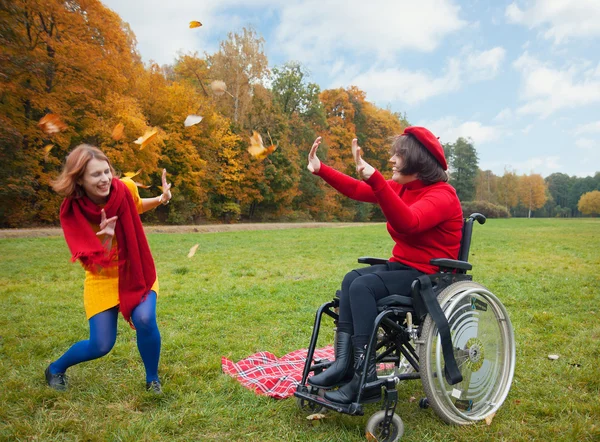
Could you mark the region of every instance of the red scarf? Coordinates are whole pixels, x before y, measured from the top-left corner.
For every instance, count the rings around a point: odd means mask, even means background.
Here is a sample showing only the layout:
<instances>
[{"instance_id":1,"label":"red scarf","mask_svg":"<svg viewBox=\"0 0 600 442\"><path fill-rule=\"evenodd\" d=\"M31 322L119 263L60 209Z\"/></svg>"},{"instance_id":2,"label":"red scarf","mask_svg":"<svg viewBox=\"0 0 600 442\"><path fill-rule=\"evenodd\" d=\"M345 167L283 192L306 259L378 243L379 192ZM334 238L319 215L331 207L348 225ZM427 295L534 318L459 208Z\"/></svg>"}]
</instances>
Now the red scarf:
<instances>
[{"instance_id":1,"label":"red scarf","mask_svg":"<svg viewBox=\"0 0 600 442\"><path fill-rule=\"evenodd\" d=\"M107 218L118 216L115 231L118 247L119 285L119 294L120 310L123 316L131 325L131 314L134 308L144 300L157 278L153 259L133 197L125 184L115 177L112 182L108 201L104 208ZM60 219L66 241L71 252L74 263L78 258L86 269L95 273L101 269L116 264L114 260L116 249L108 253L89 223L99 225L101 218L101 208L87 197L77 198L66 198L61 205Z\"/></svg>"}]
</instances>

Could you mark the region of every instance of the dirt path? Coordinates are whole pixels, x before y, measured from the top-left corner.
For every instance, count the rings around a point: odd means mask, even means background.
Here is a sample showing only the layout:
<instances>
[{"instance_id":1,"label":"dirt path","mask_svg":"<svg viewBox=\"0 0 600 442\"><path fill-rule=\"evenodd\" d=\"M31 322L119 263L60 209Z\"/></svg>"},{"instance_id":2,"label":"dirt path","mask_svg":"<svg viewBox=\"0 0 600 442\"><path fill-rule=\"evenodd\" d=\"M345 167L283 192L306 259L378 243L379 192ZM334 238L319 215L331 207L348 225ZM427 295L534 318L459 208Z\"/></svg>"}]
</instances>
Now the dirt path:
<instances>
[{"instance_id":1,"label":"dirt path","mask_svg":"<svg viewBox=\"0 0 600 442\"><path fill-rule=\"evenodd\" d=\"M336 228L353 227L377 224L378 223L342 223L309 222L305 223L253 223L201 225L173 226L145 226L144 228L147 233L206 233L257 230L271 230L301 228ZM62 230L59 228L31 228L29 229L0 229L0 239L5 238L46 237L57 236L62 236Z\"/></svg>"}]
</instances>

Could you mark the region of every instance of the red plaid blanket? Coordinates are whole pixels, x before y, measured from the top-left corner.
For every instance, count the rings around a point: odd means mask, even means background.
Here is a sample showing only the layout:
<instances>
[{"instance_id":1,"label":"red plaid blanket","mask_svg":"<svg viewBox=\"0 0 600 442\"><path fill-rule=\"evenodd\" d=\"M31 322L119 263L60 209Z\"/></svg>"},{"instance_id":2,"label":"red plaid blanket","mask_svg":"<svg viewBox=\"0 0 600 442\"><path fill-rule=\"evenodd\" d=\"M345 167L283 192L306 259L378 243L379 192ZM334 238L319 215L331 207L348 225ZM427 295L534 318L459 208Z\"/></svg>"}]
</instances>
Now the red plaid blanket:
<instances>
[{"instance_id":1,"label":"red plaid blanket","mask_svg":"<svg viewBox=\"0 0 600 442\"><path fill-rule=\"evenodd\" d=\"M223 356L221 360L223 372L230 375L236 379L244 386L254 391L258 394L272 397L278 399L282 399L292 396L297 386L301 381L307 353L307 349L299 349L279 358L269 352L259 352L235 363ZM329 346L315 350L313 359L328 359L332 362L335 358L333 346Z\"/></svg>"}]
</instances>

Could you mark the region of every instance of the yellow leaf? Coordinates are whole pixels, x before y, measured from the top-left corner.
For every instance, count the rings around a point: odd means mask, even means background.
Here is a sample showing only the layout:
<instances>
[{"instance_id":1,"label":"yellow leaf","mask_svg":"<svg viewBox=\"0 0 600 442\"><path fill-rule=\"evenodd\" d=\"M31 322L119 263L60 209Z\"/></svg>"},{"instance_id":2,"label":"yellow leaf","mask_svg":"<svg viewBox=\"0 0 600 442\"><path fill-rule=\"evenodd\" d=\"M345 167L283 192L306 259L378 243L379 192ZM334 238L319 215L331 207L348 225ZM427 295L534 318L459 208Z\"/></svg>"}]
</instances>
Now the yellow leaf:
<instances>
[{"instance_id":1,"label":"yellow leaf","mask_svg":"<svg viewBox=\"0 0 600 442\"><path fill-rule=\"evenodd\" d=\"M277 149L278 146L272 145L267 148L264 147L263 143L262 138L258 132L254 131L253 130L253 134L250 138L250 145L248 148L248 152L255 158L259 160L263 160L271 153Z\"/></svg>"},{"instance_id":2,"label":"yellow leaf","mask_svg":"<svg viewBox=\"0 0 600 442\"><path fill-rule=\"evenodd\" d=\"M201 122L203 118L202 116L194 115L188 115L184 123L184 126L187 127L192 126Z\"/></svg>"},{"instance_id":3,"label":"yellow leaf","mask_svg":"<svg viewBox=\"0 0 600 442\"><path fill-rule=\"evenodd\" d=\"M56 133L60 132L66 129L67 125L63 123L58 115L50 113L41 118L38 125L43 132L50 135Z\"/></svg>"},{"instance_id":4,"label":"yellow leaf","mask_svg":"<svg viewBox=\"0 0 600 442\"><path fill-rule=\"evenodd\" d=\"M490 426L494 417L495 417L495 413L492 413L492 414L485 417L485 421L486 425Z\"/></svg>"},{"instance_id":5,"label":"yellow leaf","mask_svg":"<svg viewBox=\"0 0 600 442\"><path fill-rule=\"evenodd\" d=\"M140 188L147 189L151 187L152 186L141 184L143 183L138 182L134 182L135 185Z\"/></svg>"},{"instance_id":6,"label":"yellow leaf","mask_svg":"<svg viewBox=\"0 0 600 442\"><path fill-rule=\"evenodd\" d=\"M121 140L123 138L124 132L124 126L122 123L118 123L114 128L112 132L112 138L117 141Z\"/></svg>"},{"instance_id":7,"label":"yellow leaf","mask_svg":"<svg viewBox=\"0 0 600 442\"><path fill-rule=\"evenodd\" d=\"M202 23L198 21L190 21L189 26L189 28L194 28L201 27L202 25Z\"/></svg>"},{"instance_id":8,"label":"yellow leaf","mask_svg":"<svg viewBox=\"0 0 600 442\"><path fill-rule=\"evenodd\" d=\"M128 178L132 178L138 175L142 170L143 169L140 169L136 172L127 172L123 175Z\"/></svg>"},{"instance_id":9,"label":"yellow leaf","mask_svg":"<svg viewBox=\"0 0 600 442\"><path fill-rule=\"evenodd\" d=\"M196 252L199 246L199 244L194 244L196 245L192 246L187 256L188 258L192 258Z\"/></svg>"},{"instance_id":10,"label":"yellow leaf","mask_svg":"<svg viewBox=\"0 0 600 442\"><path fill-rule=\"evenodd\" d=\"M146 131L144 135L140 137L136 140L133 142L140 145L140 150L144 149L156 136L158 132L159 131L155 128L150 130Z\"/></svg>"},{"instance_id":11,"label":"yellow leaf","mask_svg":"<svg viewBox=\"0 0 600 442\"><path fill-rule=\"evenodd\" d=\"M53 144L49 144L44 147L44 157L45 161L48 161L49 154L51 150L54 146Z\"/></svg>"}]
</instances>

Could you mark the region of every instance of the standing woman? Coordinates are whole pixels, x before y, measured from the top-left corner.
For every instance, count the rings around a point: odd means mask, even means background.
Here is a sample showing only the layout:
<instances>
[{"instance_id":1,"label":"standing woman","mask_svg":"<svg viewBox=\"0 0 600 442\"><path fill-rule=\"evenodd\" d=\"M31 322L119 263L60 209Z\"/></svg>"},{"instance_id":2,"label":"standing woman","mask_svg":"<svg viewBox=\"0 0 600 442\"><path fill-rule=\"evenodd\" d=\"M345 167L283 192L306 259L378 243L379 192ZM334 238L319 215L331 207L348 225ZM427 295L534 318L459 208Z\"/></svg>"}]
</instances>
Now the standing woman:
<instances>
[{"instance_id":1,"label":"standing woman","mask_svg":"<svg viewBox=\"0 0 600 442\"><path fill-rule=\"evenodd\" d=\"M146 370L146 389L155 393L162 393L158 372L161 339L156 320L156 303L158 284L153 258L138 214L162 205L168 204L171 198L170 186L166 180L166 170L163 169L162 180L163 193L159 197L141 199L134 181L128 178L119 179L105 154L98 148L82 143L69 154L61 174L53 184L53 190L65 197L60 210L60 219L65 238L72 255L72 262L79 260L85 269L84 294L84 305L90 328L90 339L80 341L71 346L60 358L50 364L44 372L48 386L57 390L66 390L65 372L70 366L104 356L112 349L116 340L118 311L136 331L138 348Z\"/></svg>"},{"instance_id":2,"label":"standing woman","mask_svg":"<svg viewBox=\"0 0 600 442\"><path fill-rule=\"evenodd\" d=\"M454 188L448 184L447 165L442 146L430 131L422 127L409 127L392 142L390 161L393 175L391 180L385 180L381 174L363 159L356 138L352 142L352 152L360 180L355 179L321 163L316 153L322 138L318 137L311 149L308 159L308 169L344 195L356 200L378 204L386 217L388 232L395 243L388 263L353 270L345 276L341 286L335 362L323 372L308 379L308 383L319 388L328 389L342 385L338 390L325 392L325 398L335 403L350 403L356 401L362 372L367 371L366 382L377 380L374 355L365 362L365 352L377 314L377 301L392 294L410 295L412 282L420 275L436 273L436 268L429 263L432 258L457 258L459 252L463 221L462 209ZM380 398L381 387L366 390L363 399L368 400Z\"/></svg>"}]
</instances>

